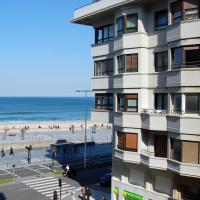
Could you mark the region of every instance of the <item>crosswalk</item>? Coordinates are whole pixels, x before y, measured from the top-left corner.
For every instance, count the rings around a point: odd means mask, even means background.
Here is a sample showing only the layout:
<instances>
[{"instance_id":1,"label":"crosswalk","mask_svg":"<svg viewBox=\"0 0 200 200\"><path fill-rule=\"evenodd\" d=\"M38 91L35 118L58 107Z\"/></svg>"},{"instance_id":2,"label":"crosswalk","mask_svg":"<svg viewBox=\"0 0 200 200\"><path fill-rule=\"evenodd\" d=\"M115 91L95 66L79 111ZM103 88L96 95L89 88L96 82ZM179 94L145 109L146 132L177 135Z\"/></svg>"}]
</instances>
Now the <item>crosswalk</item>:
<instances>
[{"instance_id":1,"label":"crosswalk","mask_svg":"<svg viewBox=\"0 0 200 200\"><path fill-rule=\"evenodd\" d=\"M53 193L55 189L60 196L60 188L58 184L58 179L57 179L54 177L45 177L47 178L34 179L36 180L23 181L24 184L40 193L45 196L51 198L49 199L53 199ZM72 191L77 190L77 188L71 185L64 182L62 182L62 190L61 188L62 199L70 195Z\"/></svg>"}]
</instances>

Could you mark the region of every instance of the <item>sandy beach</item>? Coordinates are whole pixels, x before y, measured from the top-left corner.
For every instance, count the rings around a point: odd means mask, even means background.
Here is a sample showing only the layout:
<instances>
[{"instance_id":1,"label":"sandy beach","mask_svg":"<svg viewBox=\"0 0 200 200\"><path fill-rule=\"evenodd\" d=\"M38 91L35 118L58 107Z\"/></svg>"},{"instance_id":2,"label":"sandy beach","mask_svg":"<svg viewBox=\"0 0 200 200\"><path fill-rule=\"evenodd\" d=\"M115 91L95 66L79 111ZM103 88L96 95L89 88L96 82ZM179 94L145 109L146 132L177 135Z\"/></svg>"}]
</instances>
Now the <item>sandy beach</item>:
<instances>
[{"instance_id":1,"label":"sandy beach","mask_svg":"<svg viewBox=\"0 0 200 200\"><path fill-rule=\"evenodd\" d=\"M79 130L84 129L85 123L84 121L42 121L40 122L35 122L17 123L0 123L0 133L4 133L6 129L8 134L10 133L8 132L15 132L19 130L19 132L22 128L26 127L28 131L39 131L55 130L68 130L74 126L74 130ZM88 129L92 127L94 127L95 124L97 128L99 128L111 127L111 124L103 123L92 121L87 121L87 127Z\"/></svg>"}]
</instances>

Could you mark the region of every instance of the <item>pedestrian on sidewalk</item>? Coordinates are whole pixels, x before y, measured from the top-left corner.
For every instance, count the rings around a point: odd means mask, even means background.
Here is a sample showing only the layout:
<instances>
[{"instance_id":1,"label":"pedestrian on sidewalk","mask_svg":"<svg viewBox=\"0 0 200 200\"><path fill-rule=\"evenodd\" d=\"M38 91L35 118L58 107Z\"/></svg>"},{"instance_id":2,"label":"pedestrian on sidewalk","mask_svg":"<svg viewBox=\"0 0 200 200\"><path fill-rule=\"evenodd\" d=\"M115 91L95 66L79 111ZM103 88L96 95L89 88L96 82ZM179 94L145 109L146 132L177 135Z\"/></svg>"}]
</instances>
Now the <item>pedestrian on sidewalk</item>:
<instances>
[{"instance_id":1,"label":"pedestrian on sidewalk","mask_svg":"<svg viewBox=\"0 0 200 200\"><path fill-rule=\"evenodd\" d=\"M106 200L105 196L102 196L101 200Z\"/></svg>"},{"instance_id":2,"label":"pedestrian on sidewalk","mask_svg":"<svg viewBox=\"0 0 200 200\"><path fill-rule=\"evenodd\" d=\"M92 195L92 194L89 187L86 187L86 199L89 200L91 195Z\"/></svg>"},{"instance_id":3,"label":"pedestrian on sidewalk","mask_svg":"<svg viewBox=\"0 0 200 200\"><path fill-rule=\"evenodd\" d=\"M81 191L82 195L81 199L82 197L82 200L86 200L86 188L84 187L82 187Z\"/></svg>"},{"instance_id":4,"label":"pedestrian on sidewalk","mask_svg":"<svg viewBox=\"0 0 200 200\"><path fill-rule=\"evenodd\" d=\"M57 191L55 189L53 195L53 200L59 200L57 193Z\"/></svg>"},{"instance_id":5,"label":"pedestrian on sidewalk","mask_svg":"<svg viewBox=\"0 0 200 200\"><path fill-rule=\"evenodd\" d=\"M4 148L2 148L1 153L1 157L4 157L5 156L5 152Z\"/></svg>"},{"instance_id":6,"label":"pedestrian on sidewalk","mask_svg":"<svg viewBox=\"0 0 200 200\"><path fill-rule=\"evenodd\" d=\"M14 155L14 151L12 147L10 149L10 155Z\"/></svg>"}]
</instances>

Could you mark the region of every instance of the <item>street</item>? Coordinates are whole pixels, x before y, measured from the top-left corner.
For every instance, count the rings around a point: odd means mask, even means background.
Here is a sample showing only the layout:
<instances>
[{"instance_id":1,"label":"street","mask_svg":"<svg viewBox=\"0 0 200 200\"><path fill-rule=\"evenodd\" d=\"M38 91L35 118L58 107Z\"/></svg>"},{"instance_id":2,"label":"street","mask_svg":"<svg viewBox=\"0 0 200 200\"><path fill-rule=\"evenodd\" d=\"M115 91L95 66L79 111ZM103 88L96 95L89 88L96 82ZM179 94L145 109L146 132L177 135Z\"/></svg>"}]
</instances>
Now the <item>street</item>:
<instances>
[{"instance_id":1,"label":"street","mask_svg":"<svg viewBox=\"0 0 200 200\"><path fill-rule=\"evenodd\" d=\"M94 188L92 191L93 195L97 195L101 194L109 196L110 194L109 189L103 188L98 185L99 178L111 170L111 163L112 159L111 152L111 144L96 144L95 146L87 148L87 169L83 169L83 151L81 150L77 153L73 153L65 155L63 154L57 154L53 162L50 157L51 153L43 149L38 149L37 155L38 153L45 152L46 154L46 162L33 162L32 164L28 164L26 160L20 164L19 162L14 168L10 167L6 169L0 169L0 180L9 179L12 181L14 177L14 182L8 185L0 186L0 200L27 200L38 199L43 200L48 199L52 199L53 191L57 189L59 194L60 190L58 186L58 178L62 178L62 199L71 200L72 198L72 193L73 191L76 199L80 194L81 185L82 186L90 185L91 189ZM72 179L67 178L62 176L60 173L62 173L63 169L66 164L70 164L77 172L77 176ZM52 166L54 170L54 173L51 172ZM22 153L20 150L19 153L21 155ZM17 156L21 158L23 156Z\"/></svg>"}]
</instances>

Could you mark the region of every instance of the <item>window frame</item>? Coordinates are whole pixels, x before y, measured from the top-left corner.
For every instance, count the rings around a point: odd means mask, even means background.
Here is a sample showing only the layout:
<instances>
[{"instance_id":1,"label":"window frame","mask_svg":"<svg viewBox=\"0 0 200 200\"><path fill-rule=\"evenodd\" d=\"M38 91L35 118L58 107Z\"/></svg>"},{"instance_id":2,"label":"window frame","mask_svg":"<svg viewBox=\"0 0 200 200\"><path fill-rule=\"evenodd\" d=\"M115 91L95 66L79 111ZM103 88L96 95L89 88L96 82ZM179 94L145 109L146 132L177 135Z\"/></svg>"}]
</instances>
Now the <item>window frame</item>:
<instances>
[{"instance_id":1,"label":"window frame","mask_svg":"<svg viewBox=\"0 0 200 200\"><path fill-rule=\"evenodd\" d=\"M154 62L155 72L161 72L169 70L168 69L168 51L162 51L160 52L155 52L154 55ZM162 62L161 66L158 66L158 55L161 55L161 62ZM167 54L167 65L164 65L164 61L165 57L164 59L165 54Z\"/></svg>"},{"instance_id":2,"label":"window frame","mask_svg":"<svg viewBox=\"0 0 200 200\"><path fill-rule=\"evenodd\" d=\"M117 147L118 149L127 151L138 152L138 133L134 133L128 132L117 131L117 136L118 140ZM135 139L136 137L135 143L136 141L136 148L132 148L128 147L126 138L127 138L127 135L134 135ZM122 139L122 141L120 141L120 142L124 143L119 145L119 134Z\"/></svg>"},{"instance_id":3,"label":"window frame","mask_svg":"<svg viewBox=\"0 0 200 200\"><path fill-rule=\"evenodd\" d=\"M167 28L168 24L168 10L167 9L163 9L163 10L156 11L154 14L154 30L157 31L163 30ZM158 22L157 18L160 13L160 16L162 12L163 13L166 12L167 21L166 24L160 24L160 25L156 23Z\"/></svg>"},{"instance_id":4,"label":"window frame","mask_svg":"<svg viewBox=\"0 0 200 200\"><path fill-rule=\"evenodd\" d=\"M109 58L107 59L94 61L94 77L108 76L113 75L114 71L114 63L113 58ZM96 67L98 63L100 64L101 72L98 72L97 74L97 69ZM105 71L103 71L103 66L105 63ZM112 71L111 69L112 67Z\"/></svg>"},{"instance_id":5,"label":"window frame","mask_svg":"<svg viewBox=\"0 0 200 200\"><path fill-rule=\"evenodd\" d=\"M114 25L112 24L107 24L109 25L100 26L102 27L95 28L95 44L100 45L107 42L112 41L114 37ZM108 37L105 38L104 35L104 31L107 27L108 29ZM98 31L102 31L102 39L99 40L98 37ZM111 36L110 33L111 33L110 30L113 29L112 33L113 31L113 33Z\"/></svg>"},{"instance_id":6,"label":"window frame","mask_svg":"<svg viewBox=\"0 0 200 200\"><path fill-rule=\"evenodd\" d=\"M125 29L125 33L129 33L138 32L138 13L132 13L134 14L130 14L126 15L125 21L126 23L125 22L126 25ZM136 21L137 19L136 24L136 28L128 28L127 24L128 22L128 17L136 17Z\"/></svg>"},{"instance_id":7,"label":"window frame","mask_svg":"<svg viewBox=\"0 0 200 200\"><path fill-rule=\"evenodd\" d=\"M155 93L154 96L154 106L155 110L163 110L167 111L168 109L168 93ZM159 107L158 103L158 99L159 95L161 98L161 109L158 109L158 105ZM167 102L166 103L167 106L165 110L165 97Z\"/></svg>"},{"instance_id":8,"label":"window frame","mask_svg":"<svg viewBox=\"0 0 200 200\"><path fill-rule=\"evenodd\" d=\"M117 97L117 110L120 112L132 112L137 113L138 111L138 94L134 93L135 94L118 94ZM136 106L128 106L128 100L135 100L136 102ZM123 104L121 107L120 103L120 99L123 99ZM136 109L136 111L128 111L129 107L131 109Z\"/></svg>"},{"instance_id":9,"label":"window frame","mask_svg":"<svg viewBox=\"0 0 200 200\"><path fill-rule=\"evenodd\" d=\"M113 95L112 93L108 93L102 94L102 93L100 94L96 93L95 96L95 109L100 110L111 110L112 112L113 108ZM105 98L109 98L107 100L107 104L104 104L104 100ZM98 104L98 100L102 101L100 102L102 103Z\"/></svg>"},{"instance_id":10,"label":"window frame","mask_svg":"<svg viewBox=\"0 0 200 200\"><path fill-rule=\"evenodd\" d=\"M117 29L117 36L120 36L124 34L125 25L124 20L125 22L124 17L126 16L121 16L116 19ZM118 23L120 19L122 24L122 26L120 30L119 28L119 24Z\"/></svg>"},{"instance_id":11,"label":"window frame","mask_svg":"<svg viewBox=\"0 0 200 200\"><path fill-rule=\"evenodd\" d=\"M185 94L185 112L189 114L200 114L200 92L199 94L197 93L192 93L188 94ZM189 97L190 96L196 96L198 100L197 101L197 112L192 112L187 110L187 104L188 106L187 101L187 97Z\"/></svg>"},{"instance_id":12,"label":"window frame","mask_svg":"<svg viewBox=\"0 0 200 200\"><path fill-rule=\"evenodd\" d=\"M138 72L138 60L139 62L138 57L138 53L134 53L130 54L124 54L117 56L117 68L118 74L129 73L133 73ZM132 67L129 69L133 68L131 69L135 69L137 70L129 71L127 69L127 57L129 56L133 56L135 57L136 55L136 60L137 66L135 67L134 68L132 64ZM123 66L120 66L120 69L119 66L119 58L122 58L123 60L122 62ZM133 59L132 60L133 62Z\"/></svg>"}]
</instances>

